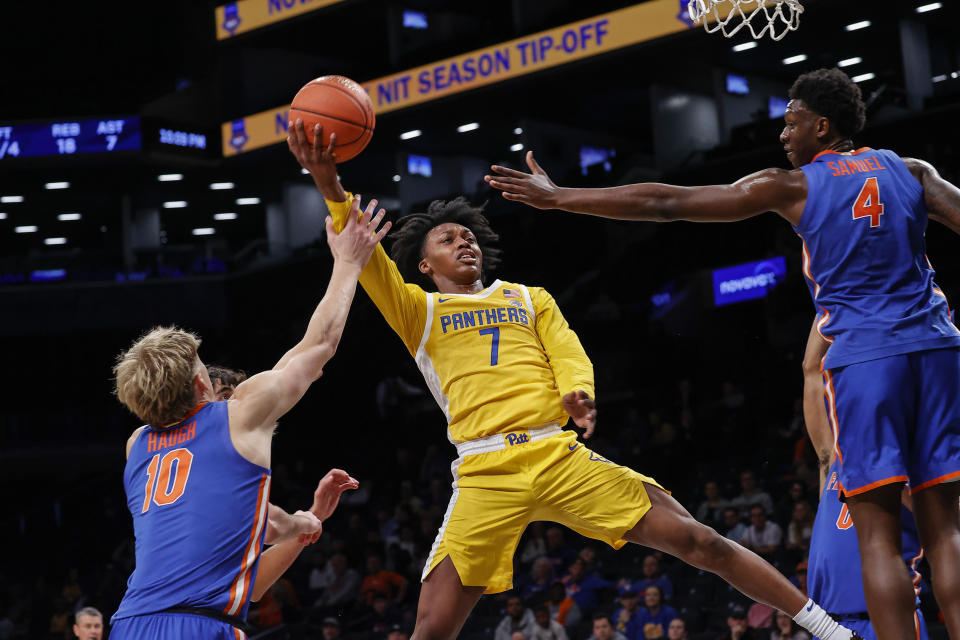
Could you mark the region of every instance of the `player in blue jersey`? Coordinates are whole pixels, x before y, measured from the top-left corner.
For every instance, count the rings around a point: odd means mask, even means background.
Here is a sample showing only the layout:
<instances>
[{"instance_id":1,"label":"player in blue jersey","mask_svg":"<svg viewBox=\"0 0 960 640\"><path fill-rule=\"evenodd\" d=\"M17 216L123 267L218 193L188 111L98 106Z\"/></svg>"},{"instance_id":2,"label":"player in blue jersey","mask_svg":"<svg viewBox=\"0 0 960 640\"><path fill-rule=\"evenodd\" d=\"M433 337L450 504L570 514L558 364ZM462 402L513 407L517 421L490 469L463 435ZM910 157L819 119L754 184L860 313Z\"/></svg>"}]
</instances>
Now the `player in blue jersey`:
<instances>
[{"instance_id":1,"label":"player in blue jersey","mask_svg":"<svg viewBox=\"0 0 960 640\"><path fill-rule=\"evenodd\" d=\"M931 164L901 157L890 151L855 147L852 139L865 125L865 109L859 89L841 70L825 69L801 75L791 88L781 141L794 170L766 169L728 185L685 187L652 183L597 189L558 188L528 152L529 174L498 166L485 179L508 199L543 209L557 209L623 220L719 222L738 221L772 211L789 221L803 241L804 270L816 305L822 310L818 330L830 344L824 367L840 466L840 482L857 526L867 604L881 639L913 637L913 589L901 558L900 486L909 480L920 534L933 571L933 587L952 638L960 638L960 518L958 514L960 450L960 332L950 322L948 306L924 252L927 218L939 221L960 234L960 190L940 177Z\"/></svg>"},{"instance_id":2,"label":"player in blue jersey","mask_svg":"<svg viewBox=\"0 0 960 640\"><path fill-rule=\"evenodd\" d=\"M308 323L304 338L284 355L272 370L263 372L238 385L230 401L216 402L211 381L198 355L199 338L169 326L151 330L120 356L114 369L117 397L147 425L135 431L128 441L124 485L134 526L136 566L120 606L113 618L112 639L240 638L252 591L257 590L259 560L268 518L271 443L276 421L299 401L337 349L360 272L390 224L374 234L383 216L362 218L359 209L338 235L327 222L328 242L335 259L327 290Z\"/></svg>"},{"instance_id":3,"label":"player in blue jersey","mask_svg":"<svg viewBox=\"0 0 960 640\"><path fill-rule=\"evenodd\" d=\"M840 500L839 465L835 455L834 439L828 419L824 380L821 365L830 345L817 331L818 316L811 328L803 361L804 385L804 420L810 440L818 456L820 500L816 515L808 560L807 582L809 595L845 626L855 631L866 640L873 640L877 637L867 613L855 527L847 506ZM908 506L912 502L905 484L902 491L904 503L901 507L902 543L901 555L911 576L918 607L921 577L917 568L923 553L912 512ZM926 624L921 611L915 607L914 619L916 640L927 640Z\"/></svg>"}]
</instances>

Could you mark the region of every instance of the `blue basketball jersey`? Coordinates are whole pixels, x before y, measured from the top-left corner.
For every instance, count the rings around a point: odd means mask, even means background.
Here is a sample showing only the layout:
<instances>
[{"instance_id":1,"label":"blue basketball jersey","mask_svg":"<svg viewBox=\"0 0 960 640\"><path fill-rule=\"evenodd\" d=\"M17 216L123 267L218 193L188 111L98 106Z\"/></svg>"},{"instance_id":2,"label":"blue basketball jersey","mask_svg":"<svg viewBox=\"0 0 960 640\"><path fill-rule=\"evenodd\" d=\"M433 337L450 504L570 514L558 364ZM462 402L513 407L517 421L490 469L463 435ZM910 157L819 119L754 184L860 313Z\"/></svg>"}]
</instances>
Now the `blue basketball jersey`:
<instances>
[{"instance_id":1,"label":"blue basketball jersey","mask_svg":"<svg viewBox=\"0 0 960 640\"><path fill-rule=\"evenodd\" d=\"M835 460L829 471L828 478L816 514L808 560L807 586L809 596L830 614L855 614L867 611L862 581L861 566L857 536L847 505L839 500L838 464ZM902 553L911 575L918 597L921 577L916 567L923 555L916 526L912 513L902 505Z\"/></svg>"},{"instance_id":2,"label":"blue basketball jersey","mask_svg":"<svg viewBox=\"0 0 960 640\"><path fill-rule=\"evenodd\" d=\"M934 281L934 271L925 253L925 232L928 218L922 187L899 157L891 151L862 148L850 154L824 151L802 168L808 184L806 204L796 231L803 241L803 269L820 318L817 328L830 344L823 367L831 369L888 356L960 345L960 333L950 320L946 298Z\"/></svg>"},{"instance_id":3,"label":"blue basketball jersey","mask_svg":"<svg viewBox=\"0 0 960 640\"><path fill-rule=\"evenodd\" d=\"M157 612L176 606L211 608L245 619L266 527L271 471L250 462L235 449L230 436L227 402L204 403L183 421L169 428L144 427L131 448L124 474L125 491L134 526L136 566L128 581L127 591L113 620Z\"/></svg>"}]
</instances>

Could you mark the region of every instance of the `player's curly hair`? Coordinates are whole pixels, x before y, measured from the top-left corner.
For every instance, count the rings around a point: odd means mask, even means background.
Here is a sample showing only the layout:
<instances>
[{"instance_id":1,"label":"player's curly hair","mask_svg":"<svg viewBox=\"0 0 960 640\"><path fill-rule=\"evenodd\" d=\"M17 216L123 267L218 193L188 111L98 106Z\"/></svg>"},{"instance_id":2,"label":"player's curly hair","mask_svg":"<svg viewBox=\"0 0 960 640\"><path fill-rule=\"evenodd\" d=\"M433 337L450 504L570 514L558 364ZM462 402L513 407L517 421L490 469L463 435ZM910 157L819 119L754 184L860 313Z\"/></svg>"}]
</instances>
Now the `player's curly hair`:
<instances>
[{"instance_id":1,"label":"player's curly hair","mask_svg":"<svg viewBox=\"0 0 960 640\"><path fill-rule=\"evenodd\" d=\"M799 76L788 91L790 99L802 100L809 109L828 119L840 135L851 138L863 129L866 119L866 109L860 89L847 74L837 68L826 68L809 72Z\"/></svg>"},{"instance_id":2,"label":"player's curly hair","mask_svg":"<svg viewBox=\"0 0 960 640\"><path fill-rule=\"evenodd\" d=\"M397 230L391 234L393 241L391 254L406 281L419 283L429 290L435 289L435 285L429 278L420 272L418 266L423 257L423 249L427 234L434 228L449 221L469 228L476 238L482 254L482 269L481 278L485 280L499 265L502 251L493 245L499 240L498 234L493 231L487 219L483 214L484 205L474 206L465 197L461 196L449 201L436 200L430 203L426 213L410 214L397 221Z\"/></svg>"}]
</instances>

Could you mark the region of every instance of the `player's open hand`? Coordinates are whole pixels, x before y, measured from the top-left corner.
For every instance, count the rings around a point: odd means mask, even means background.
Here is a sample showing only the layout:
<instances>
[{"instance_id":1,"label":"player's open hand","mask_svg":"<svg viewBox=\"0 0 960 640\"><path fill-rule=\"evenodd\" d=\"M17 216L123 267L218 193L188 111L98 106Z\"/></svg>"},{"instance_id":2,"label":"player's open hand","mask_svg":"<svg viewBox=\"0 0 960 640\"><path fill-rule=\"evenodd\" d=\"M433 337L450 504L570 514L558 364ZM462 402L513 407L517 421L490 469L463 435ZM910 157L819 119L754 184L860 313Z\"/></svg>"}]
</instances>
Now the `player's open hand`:
<instances>
[{"instance_id":1,"label":"player's open hand","mask_svg":"<svg viewBox=\"0 0 960 640\"><path fill-rule=\"evenodd\" d=\"M386 213L382 208L374 214L378 203L376 199L371 200L364 211L360 212L360 195L355 195L346 222L339 234L334 231L331 217L326 217L326 230L328 243L335 260L355 264L362 268L366 265L375 247L389 231L392 225L389 221L380 226Z\"/></svg>"},{"instance_id":2,"label":"player's open hand","mask_svg":"<svg viewBox=\"0 0 960 640\"><path fill-rule=\"evenodd\" d=\"M497 175L484 175L484 180L493 187L502 191L502 195L505 199L522 202L539 209L558 208L559 196L562 189L555 184L535 160L532 151L528 151L526 155L526 162L532 173L526 173L498 165L491 166L491 170Z\"/></svg>"},{"instance_id":3,"label":"player's open hand","mask_svg":"<svg viewBox=\"0 0 960 640\"><path fill-rule=\"evenodd\" d=\"M305 546L314 543L320 536L322 532L322 522L317 516L309 511L297 511L292 516L295 523L295 528L297 539L300 544Z\"/></svg>"},{"instance_id":4,"label":"player's open hand","mask_svg":"<svg viewBox=\"0 0 960 640\"><path fill-rule=\"evenodd\" d=\"M314 494L314 499L310 511L322 521L330 517L338 505L342 493L347 490L357 489L359 485L358 481L341 469L331 469L319 483Z\"/></svg>"},{"instance_id":5,"label":"player's open hand","mask_svg":"<svg viewBox=\"0 0 960 640\"><path fill-rule=\"evenodd\" d=\"M288 122L288 133L287 140L288 146L300 165L310 173L318 187L326 193L325 187L330 188L338 183L335 148L336 142L336 133L331 133L329 143L325 149L322 144L323 130L321 124L316 124L313 129L314 141L312 145L308 140L302 119L298 118L295 122Z\"/></svg>"},{"instance_id":6,"label":"player's open hand","mask_svg":"<svg viewBox=\"0 0 960 640\"><path fill-rule=\"evenodd\" d=\"M573 391L564 395L562 399L562 403L565 410L573 419L577 426L585 429L583 436L584 439L589 439L594 431L596 426L597 413L595 401L584 391Z\"/></svg>"}]
</instances>

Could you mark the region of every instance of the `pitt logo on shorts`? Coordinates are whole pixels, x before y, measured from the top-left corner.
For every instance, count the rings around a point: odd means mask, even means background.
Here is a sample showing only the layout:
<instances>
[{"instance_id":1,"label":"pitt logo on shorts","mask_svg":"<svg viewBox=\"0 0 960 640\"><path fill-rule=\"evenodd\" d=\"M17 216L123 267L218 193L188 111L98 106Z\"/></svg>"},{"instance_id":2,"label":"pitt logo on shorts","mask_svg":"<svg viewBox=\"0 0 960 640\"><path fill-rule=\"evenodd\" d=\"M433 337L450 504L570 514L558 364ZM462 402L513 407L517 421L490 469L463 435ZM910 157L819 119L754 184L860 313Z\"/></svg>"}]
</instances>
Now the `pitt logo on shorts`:
<instances>
[{"instance_id":1,"label":"pitt logo on shorts","mask_svg":"<svg viewBox=\"0 0 960 640\"><path fill-rule=\"evenodd\" d=\"M507 446L513 446L530 442L529 434L525 432L519 433L510 433L504 434L504 438Z\"/></svg>"}]
</instances>

